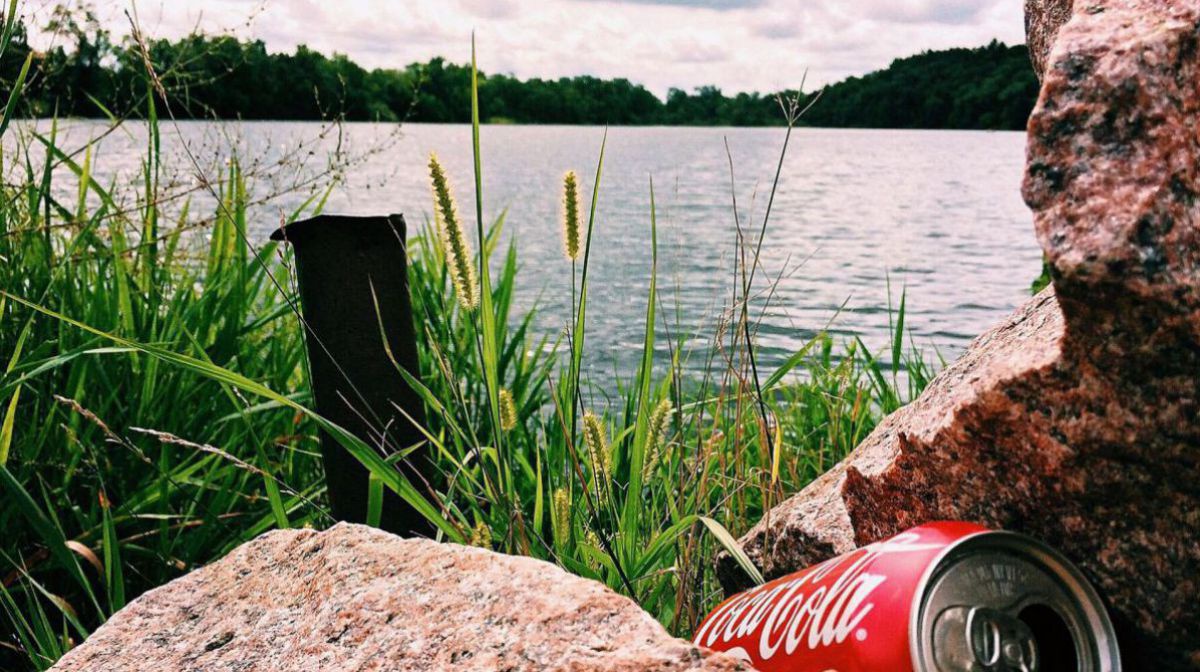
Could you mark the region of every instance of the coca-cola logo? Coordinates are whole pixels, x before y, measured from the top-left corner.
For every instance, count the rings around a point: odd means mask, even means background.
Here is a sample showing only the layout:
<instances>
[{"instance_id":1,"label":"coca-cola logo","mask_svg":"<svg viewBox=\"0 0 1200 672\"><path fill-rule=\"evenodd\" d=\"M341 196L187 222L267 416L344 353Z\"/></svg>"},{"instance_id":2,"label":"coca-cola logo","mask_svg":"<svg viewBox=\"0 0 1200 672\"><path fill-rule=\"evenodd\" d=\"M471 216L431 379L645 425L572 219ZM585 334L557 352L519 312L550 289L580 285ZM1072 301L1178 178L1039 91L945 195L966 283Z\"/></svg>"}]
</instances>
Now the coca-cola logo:
<instances>
[{"instance_id":1,"label":"coca-cola logo","mask_svg":"<svg viewBox=\"0 0 1200 672\"><path fill-rule=\"evenodd\" d=\"M941 547L935 544L922 544L917 533L906 533L824 562L788 580L762 586L730 600L711 614L693 640L696 644L721 650L738 649L738 653L748 658L745 638L757 635L757 660L768 661L782 651L789 656L802 646L810 650L841 643L853 636L857 641L865 640L869 633L860 625L874 607L870 597L889 577L867 571L879 556L889 553L925 551ZM741 647L714 646L719 642L728 643L737 639Z\"/></svg>"}]
</instances>

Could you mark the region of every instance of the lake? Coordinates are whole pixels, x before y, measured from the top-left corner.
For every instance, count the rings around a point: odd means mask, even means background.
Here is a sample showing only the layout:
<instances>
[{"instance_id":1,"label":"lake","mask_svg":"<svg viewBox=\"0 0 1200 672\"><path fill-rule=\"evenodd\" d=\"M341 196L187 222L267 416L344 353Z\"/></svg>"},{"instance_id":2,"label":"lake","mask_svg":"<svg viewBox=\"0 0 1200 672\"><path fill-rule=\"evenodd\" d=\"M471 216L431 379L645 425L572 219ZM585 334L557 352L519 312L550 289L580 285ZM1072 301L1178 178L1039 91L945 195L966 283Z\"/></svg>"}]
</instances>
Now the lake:
<instances>
[{"instance_id":1,"label":"lake","mask_svg":"<svg viewBox=\"0 0 1200 672\"><path fill-rule=\"evenodd\" d=\"M907 291L908 323L915 344L952 360L973 337L997 322L1028 296L1029 285L1040 271L1040 252L1019 189L1024 159L1024 133L988 132L802 129L794 131L767 230L755 287L764 293L775 284L759 333L759 353L768 370L827 325L844 304L829 330L840 340L859 336L874 349L888 343L888 278L894 306ZM589 368L596 373L631 371L639 355L650 265L650 183L653 178L660 240L659 285L663 293L659 336L686 334L697 347L710 343L718 315L730 302L735 243L734 194L743 228L758 232L784 136L784 129L618 127L609 129L593 245L589 318ZM348 124L338 130L315 123L246 122L235 123L186 122L162 126L163 162L170 179L183 189L198 183L196 174L219 175L232 145L259 176L250 186L260 197L324 170L332 150L352 159L325 212L366 214L405 213L411 231L431 213L426 164L429 151L437 151L451 178L464 219L473 227L474 214L469 126ZM569 321L570 265L563 255L559 219L562 173L577 170L585 195L589 195L604 129L596 127L487 126L482 129L485 219L507 211L506 233L516 241L521 265L520 306L540 305L537 329L553 336ZM103 183L134 183L145 146L145 126L131 121L106 137L92 160ZM251 236L260 241L308 194L288 192L255 208ZM72 121L59 130L66 147L105 131L103 123ZM281 157L308 164L268 176ZM191 212L207 213L200 191ZM733 164L732 188L727 143Z\"/></svg>"}]
</instances>

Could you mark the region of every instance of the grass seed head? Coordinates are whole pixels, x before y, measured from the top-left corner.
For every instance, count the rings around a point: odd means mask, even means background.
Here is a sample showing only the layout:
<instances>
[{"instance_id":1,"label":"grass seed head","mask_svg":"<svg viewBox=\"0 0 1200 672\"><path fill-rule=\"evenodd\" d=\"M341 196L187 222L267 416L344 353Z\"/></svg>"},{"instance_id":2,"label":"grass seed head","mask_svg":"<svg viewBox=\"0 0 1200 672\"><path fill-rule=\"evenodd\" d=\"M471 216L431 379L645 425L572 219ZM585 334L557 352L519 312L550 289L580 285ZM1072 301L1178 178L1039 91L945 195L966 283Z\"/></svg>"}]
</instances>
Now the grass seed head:
<instances>
[{"instance_id":1,"label":"grass seed head","mask_svg":"<svg viewBox=\"0 0 1200 672\"><path fill-rule=\"evenodd\" d=\"M597 554L604 554L604 547L598 535L590 526L584 533L584 544L595 550ZM585 563L594 571L599 572L602 567L602 563L594 556L589 556Z\"/></svg>"},{"instance_id":2,"label":"grass seed head","mask_svg":"<svg viewBox=\"0 0 1200 672\"><path fill-rule=\"evenodd\" d=\"M429 165L431 186L435 203L435 221L437 222L443 248L460 305L465 311L470 311L477 307L479 300L473 257L466 241L461 224L446 175L435 154L430 153Z\"/></svg>"},{"instance_id":3,"label":"grass seed head","mask_svg":"<svg viewBox=\"0 0 1200 672\"><path fill-rule=\"evenodd\" d=\"M559 488L554 491L552 501L552 522L555 538L565 541L570 539L572 530L571 525L572 516L571 503L565 488Z\"/></svg>"},{"instance_id":4,"label":"grass seed head","mask_svg":"<svg viewBox=\"0 0 1200 672\"><path fill-rule=\"evenodd\" d=\"M518 419L516 405L512 395L506 388L499 391L500 421L502 430L506 432L512 431L517 425Z\"/></svg>"},{"instance_id":5,"label":"grass seed head","mask_svg":"<svg viewBox=\"0 0 1200 672\"><path fill-rule=\"evenodd\" d=\"M577 260L580 253L580 226L578 188L577 178L574 171L569 171L564 175L563 198L563 224L565 253L569 260Z\"/></svg>"},{"instance_id":6,"label":"grass seed head","mask_svg":"<svg viewBox=\"0 0 1200 672\"><path fill-rule=\"evenodd\" d=\"M601 418L594 413L589 411L583 416L583 436L586 448L594 466L603 475L609 474L611 470L611 460L606 429Z\"/></svg>"},{"instance_id":7,"label":"grass seed head","mask_svg":"<svg viewBox=\"0 0 1200 672\"><path fill-rule=\"evenodd\" d=\"M491 530L483 520L478 521L473 529L469 542L471 546L490 549L492 544Z\"/></svg>"},{"instance_id":8,"label":"grass seed head","mask_svg":"<svg viewBox=\"0 0 1200 672\"><path fill-rule=\"evenodd\" d=\"M666 441L671 412L673 407L670 399L665 398L656 405L649 419L649 429L647 437L646 456L643 468L643 483L648 481L663 454Z\"/></svg>"}]
</instances>

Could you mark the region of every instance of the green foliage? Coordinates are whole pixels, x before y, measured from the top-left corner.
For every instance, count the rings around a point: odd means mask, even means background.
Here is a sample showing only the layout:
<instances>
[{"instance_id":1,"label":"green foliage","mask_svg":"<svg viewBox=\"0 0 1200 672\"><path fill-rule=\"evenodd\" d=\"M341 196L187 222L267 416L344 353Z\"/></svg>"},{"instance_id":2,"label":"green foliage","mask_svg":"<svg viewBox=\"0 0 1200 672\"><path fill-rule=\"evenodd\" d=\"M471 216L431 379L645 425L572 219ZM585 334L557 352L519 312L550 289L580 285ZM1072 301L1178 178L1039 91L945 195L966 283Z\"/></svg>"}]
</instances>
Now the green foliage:
<instances>
[{"instance_id":1,"label":"green foliage","mask_svg":"<svg viewBox=\"0 0 1200 672\"><path fill-rule=\"evenodd\" d=\"M142 353L132 343L155 345L215 369L231 369L265 387L287 391L293 401L306 399L298 384L303 347L265 272L277 264L271 244L253 253L236 233L244 221L245 194L235 162L220 190L231 210L216 212L207 249L184 234L195 222L177 221L154 246L147 237L148 210L123 208L90 177L88 160L76 165L45 136L46 156L71 166L84 196L73 212L52 198L55 172L27 174L25 184L5 187L0 205L0 269L0 358L10 363L0 382L0 407L6 408L11 445L4 468L0 524L6 532L0 564L9 615L3 622L4 645L19 637L28 664L41 669L127 600L272 527L323 523L321 473L309 424L277 402L247 398L228 381ZM93 328L89 331L32 309L21 301L37 303ZM161 428L196 442L187 445L136 428ZM0 647L0 669L17 669L12 651ZM92 557L103 558L96 572L88 561ZM13 620L15 609L28 626Z\"/></svg>"},{"instance_id":2,"label":"green foliage","mask_svg":"<svg viewBox=\"0 0 1200 672\"><path fill-rule=\"evenodd\" d=\"M1052 280L1052 271L1049 261L1043 256L1042 269L1038 277L1031 283L1030 290L1030 294L1037 294L1051 284Z\"/></svg>"},{"instance_id":3,"label":"green foliage","mask_svg":"<svg viewBox=\"0 0 1200 672\"><path fill-rule=\"evenodd\" d=\"M826 88L820 103L813 107L805 119L813 125L845 127L1023 130L1038 94L1038 85L1024 45L1007 46L994 41L984 47L969 49L962 48L928 52L896 60L886 69L860 77L853 77Z\"/></svg>"},{"instance_id":4,"label":"green foliage","mask_svg":"<svg viewBox=\"0 0 1200 672\"><path fill-rule=\"evenodd\" d=\"M241 41L229 36L192 35L176 40L149 40L144 49L128 39L116 45L89 12L58 10L47 28L61 36L59 43L40 60L21 113L30 116L144 116L144 57L148 57L179 118L312 120L338 118L354 121L470 122L471 67L436 58L397 69L364 69L342 54L326 56L301 45L292 53L269 53L262 41ZM805 119L809 125L838 127L993 129L1023 129L1039 90L1024 45L1006 46L995 41L981 48L932 51L894 61L888 68L828 86L823 100ZM622 78L605 80L590 76L522 80L507 74L479 75L478 96L482 120L504 123L560 124L769 126L783 124L776 94L740 93L731 96L710 85L689 92L672 88L664 102L641 85ZM12 83L29 51L24 28L18 22L11 47L0 61L0 79Z\"/></svg>"}]
</instances>

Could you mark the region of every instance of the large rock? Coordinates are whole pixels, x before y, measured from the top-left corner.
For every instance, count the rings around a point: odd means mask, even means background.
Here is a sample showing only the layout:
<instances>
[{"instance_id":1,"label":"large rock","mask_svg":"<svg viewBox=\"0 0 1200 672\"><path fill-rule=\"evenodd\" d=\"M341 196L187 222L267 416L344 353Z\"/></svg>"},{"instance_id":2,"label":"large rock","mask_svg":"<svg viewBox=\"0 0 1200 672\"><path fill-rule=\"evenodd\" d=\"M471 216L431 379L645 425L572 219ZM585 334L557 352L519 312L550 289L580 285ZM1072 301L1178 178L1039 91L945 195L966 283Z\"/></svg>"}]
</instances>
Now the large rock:
<instances>
[{"instance_id":1,"label":"large rock","mask_svg":"<svg viewBox=\"0 0 1200 672\"><path fill-rule=\"evenodd\" d=\"M594 582L575 577L545 562L427 540L406 540L366 527L341 523L325 532L277 530L241 546L223 559L143 595L117 614L51 669L64 672L206 671L275 672L438 670L742 670L737 662L670 637L662 627L631 601Z\"/></svg>"},{"instance_id":2,"label":"large rock","mask_svg":"<svg viewBox=\"0 0 1200 672\"><path fill-rule=\"evenodd\" d=\"M770 578L933 519L962 519L1025 532L1053 543L1080 565L1111 605L1130 669L1200 669L1200 228L1197 195L1200 191L1200 4L1192 0L1091 0L1060 31L1046 66L1043 90L1029 125L1025 198L1034 212L1036 232L1051 265L1054 287L1031 300L1002 325L982 336L913 403L888 417L845 461L767 515L741 542ZM737 566L724 558L719 573L728 591L746 586Z\"/></svg>"}]
</instances>

